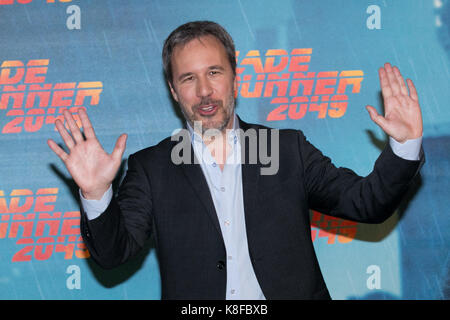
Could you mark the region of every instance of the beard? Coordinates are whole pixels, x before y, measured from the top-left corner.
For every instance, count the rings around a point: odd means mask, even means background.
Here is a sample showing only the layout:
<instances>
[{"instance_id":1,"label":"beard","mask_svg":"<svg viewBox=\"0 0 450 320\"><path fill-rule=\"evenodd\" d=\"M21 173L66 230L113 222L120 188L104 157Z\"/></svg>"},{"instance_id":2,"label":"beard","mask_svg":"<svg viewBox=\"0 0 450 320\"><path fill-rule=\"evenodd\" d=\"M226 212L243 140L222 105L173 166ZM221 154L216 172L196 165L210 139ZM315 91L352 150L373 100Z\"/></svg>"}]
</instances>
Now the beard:
<instances>
[{"instance_id":1,"label":"beard","mask_svg":"<svg viewBox=\"0 0 450 320\"><path fill-rule=\"evenodd\" d=\"M199 103L194 105L190 107L185 105L181 100L180 103L180 107L183 114L186 120L191 126L191 127L196 129L195 122L201 122L202 135L206 133L207 130L214 129L219 131L223 133L229 124L235 108L235 99L233 91L226 101L225 106L223 100L214 100L210 98L203 98ZM213 115L209 116L201 115L197 112L201 105L209 105L209 104L217 106L217 111Z\"/></svg>"}]
</instances>

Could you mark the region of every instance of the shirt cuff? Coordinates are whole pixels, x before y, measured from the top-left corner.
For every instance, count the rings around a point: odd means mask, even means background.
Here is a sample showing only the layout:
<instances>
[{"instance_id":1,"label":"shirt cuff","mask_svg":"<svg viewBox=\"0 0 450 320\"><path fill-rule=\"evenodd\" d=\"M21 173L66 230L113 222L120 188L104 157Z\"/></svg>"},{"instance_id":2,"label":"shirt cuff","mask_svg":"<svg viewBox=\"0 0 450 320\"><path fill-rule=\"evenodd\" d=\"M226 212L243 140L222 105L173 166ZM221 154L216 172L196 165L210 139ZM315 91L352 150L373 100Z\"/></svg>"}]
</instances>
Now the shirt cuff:
<instances>
[{"instance_id":1,"label":"shirt cuff","mask_svg":"<svg viewBox=\"0 0 450 320\"><path fill-rule=\"evenodd\" d=\"M79 190L79 193L81 201L81 205L83 209L87 216L88 220L92 220L100 216L106 209L110 203L113 195L112 186L109 187L109 188L104 194L100 200L89 200L83 197L81 190Z\"/></svg>"},{"instance_id":2,"label":"shirt cuff","mask_svg":"<svg viewBox=\"0 0 450 320\"><path fill-rule=\"evenodd\" d=\"M389 137L389 142L394 154L406 160L412 160L416 161L420 160L420 153L422 142L422 137L414 139L410 139L402 143L397 141L391 137Z\"/></svg>"}]
</instances>

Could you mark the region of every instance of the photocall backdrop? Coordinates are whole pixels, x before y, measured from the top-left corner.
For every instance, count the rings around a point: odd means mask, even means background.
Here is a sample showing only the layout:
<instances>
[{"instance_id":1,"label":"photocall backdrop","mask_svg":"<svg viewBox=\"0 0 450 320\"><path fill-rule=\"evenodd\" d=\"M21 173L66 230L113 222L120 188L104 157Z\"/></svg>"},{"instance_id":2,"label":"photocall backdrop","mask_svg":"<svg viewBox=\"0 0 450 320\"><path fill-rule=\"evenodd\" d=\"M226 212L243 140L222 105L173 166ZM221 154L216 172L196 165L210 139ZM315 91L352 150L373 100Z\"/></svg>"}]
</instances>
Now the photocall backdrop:
<instances>
[{"instance_id":1,"label":"photocall backdrop","mask_svg":"<svg viewBox=\"0 0 450 320\"><path fill-rule=\"evenodd\" d=\"M398 66L405 77L411 78L417 87L423 114L426 163L402 205L390 219L379 225L369 225L336 219L311 211L311 236L326 281L333 299L448 299L450 295L449 249L450 229L449 211L450 89L450 0L393 1L361 0L305 1L300 0L162 1L0 0L0 299L160 299L160 277L153 241L149 242L140 254L124 265L113 270L103 270L92 261L80 235L78 191L63 164L45 143L49 137L63 143L53 125L66 108L77 117L77 108L86 108L104 148L110 153L120 133L129 134L124 160L132 153L157 143L183 124L163 77L161 51L164 40L177 26L192 20L213 20L224 26L234 38L237 52L239 85L237 112L243 120L278 128L298 128L338 166L349 167L362 176L368 174L387 140L386 136L370 119L365 107L368 103L383 111L377 70L386 62Z\"/></svg>"}]
</instances>

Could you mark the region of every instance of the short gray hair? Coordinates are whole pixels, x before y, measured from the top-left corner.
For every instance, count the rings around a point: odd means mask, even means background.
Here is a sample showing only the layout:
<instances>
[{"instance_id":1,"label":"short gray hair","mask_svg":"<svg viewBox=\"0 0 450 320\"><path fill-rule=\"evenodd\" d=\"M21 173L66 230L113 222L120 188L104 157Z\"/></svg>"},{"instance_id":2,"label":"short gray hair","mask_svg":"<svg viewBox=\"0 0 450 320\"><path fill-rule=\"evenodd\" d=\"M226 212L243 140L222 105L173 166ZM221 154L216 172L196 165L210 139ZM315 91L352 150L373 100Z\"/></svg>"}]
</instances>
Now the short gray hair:
<instances>
[{"instance_id":1,"label":"short gray hair","mask_svg":"<svg viewBox=\"0 0 450 320\"><path fill-rule=\"evenodd\" d=\"M165 41L162 52L163 68L166 79L172 86L173 80L171 58L175 47L179 45L184 45L194 39L209 35L213 36L219 40L224 46L234 75L236 75L236 61L235 48L233 40L226 30L217 23L209 21L193 21L182 25L173 31Z\"/></svg>"}]
</instances>

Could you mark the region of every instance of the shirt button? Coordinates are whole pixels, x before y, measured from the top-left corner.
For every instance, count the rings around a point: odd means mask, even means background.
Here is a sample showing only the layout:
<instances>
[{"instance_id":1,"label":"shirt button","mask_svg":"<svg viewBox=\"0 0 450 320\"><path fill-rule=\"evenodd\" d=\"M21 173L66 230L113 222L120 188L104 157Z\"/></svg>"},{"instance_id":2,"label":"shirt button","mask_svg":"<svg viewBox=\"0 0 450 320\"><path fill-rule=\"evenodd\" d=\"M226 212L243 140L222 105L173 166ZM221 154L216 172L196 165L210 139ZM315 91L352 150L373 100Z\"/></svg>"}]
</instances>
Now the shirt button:
<instances>
[{"instance_id":1,"label":"shirt button","mask_svg":"<svg viewBox=\"0 0 450 320\"><path fill-rule=\"evenodd\" d=\"M214 167L216 167L217 164L215 162L211 165Z\"/></svg>"},{"instance_id":2,"label":"shirt button","mask_svg":"<svg viewBox=\"0 0 450 320\"><path fill-rule=\"evenodd\" d=\"M225 267L225 263L222 261L218 261L216 266L219 270L223 270Z\"/></svg>"},{"instance_id":3,"label":"shirt button","mask_svg":"<svg viewBox=\"0 0 450 320\"><path fill-rule=\"evenodd\" d=\"M227 220L225 221L224 222L225 226L229 226L230 224L231 223Z\"/></svg>"},{"instance_id":4,"label":"shirt button","mask_svg":"<svg viewBox=\"0 0 450 320\"><path fill-rule=\"evenodd\" d=\"M231 291L232 296L233 295L235 294L235 290L233 288Z\"/></svg>"},{"instance_id":5,"label":"shirt button","mask_svg":"<svg viewBox=\"0 0 450 320\"><path fill-rule=\"evenodd\" d=\"M232 255L228 256L228 260L232 260L232 256L230 256Z\"/></svg>"},{"instance_id":6,"label":"shirt button","mask_svg":"<svg viewBox=\"0 0 450 320\"><path fill-rule=\"evenodd\" d=\"M225 187L221 187L220 190L223 192L225 192Z\"/></svg>"}]
</instances>

